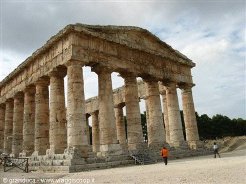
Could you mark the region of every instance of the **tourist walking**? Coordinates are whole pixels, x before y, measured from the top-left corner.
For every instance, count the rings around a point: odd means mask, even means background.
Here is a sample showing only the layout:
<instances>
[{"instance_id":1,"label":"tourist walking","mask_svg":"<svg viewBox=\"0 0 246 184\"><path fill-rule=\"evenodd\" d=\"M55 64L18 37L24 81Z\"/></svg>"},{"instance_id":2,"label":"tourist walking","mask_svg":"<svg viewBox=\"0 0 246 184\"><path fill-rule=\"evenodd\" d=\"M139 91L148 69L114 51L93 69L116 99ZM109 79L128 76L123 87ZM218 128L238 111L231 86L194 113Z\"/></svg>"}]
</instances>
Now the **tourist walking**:
<instances>
[{"instance_id":1,"label":"tourist walking","mask_svg":"<svg viewBox=\"0 0 246 184\"><path fill-rule=\"evenodd\" d=\"M214 158L216 158L217 153L219 157L220 159L220 155L218 151L218 146L215 141L213 146L214 154Z\"/></svg>"},{"instance_id":2,"label":"tourist walking","mask_svg":"<svg viewBox=\"0 0 246 184\"><path fill-rule=\"evenodd\" d=\"M168 149L167 148L163 146L162 150L161 151L161 155L163 158L163 162L164 160L165 165L167 165L168 159Z\"/></svg>"}]
</instances>

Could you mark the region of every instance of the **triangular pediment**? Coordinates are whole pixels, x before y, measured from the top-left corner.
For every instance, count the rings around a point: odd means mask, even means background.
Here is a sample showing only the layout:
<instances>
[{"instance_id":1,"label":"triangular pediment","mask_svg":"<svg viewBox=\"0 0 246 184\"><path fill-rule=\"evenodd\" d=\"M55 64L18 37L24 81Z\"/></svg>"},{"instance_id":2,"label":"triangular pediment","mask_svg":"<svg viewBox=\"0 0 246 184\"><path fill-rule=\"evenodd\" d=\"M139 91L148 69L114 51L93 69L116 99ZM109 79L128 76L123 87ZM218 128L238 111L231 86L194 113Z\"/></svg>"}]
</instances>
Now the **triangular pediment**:
<instances>
[{"instance_id":1,"label":"triangular pediment","mask_svg":"<svg viewBox=\"0 0 246 184\"><path fill-rule=\"evenodd\" d=\"M147 30L142 28L131 26L112 26L110 25L106 26L92 25L78 24L74 24L76 25L71 25L74 29L78 31L85 32L88 34L118 43L126 45L126 46L153 53L157 55L160 55L178 61L188 64L193 65L194 63L188 58L184 55L178 51L174 49L169 45Z\"/></svg>"}]
</instances>

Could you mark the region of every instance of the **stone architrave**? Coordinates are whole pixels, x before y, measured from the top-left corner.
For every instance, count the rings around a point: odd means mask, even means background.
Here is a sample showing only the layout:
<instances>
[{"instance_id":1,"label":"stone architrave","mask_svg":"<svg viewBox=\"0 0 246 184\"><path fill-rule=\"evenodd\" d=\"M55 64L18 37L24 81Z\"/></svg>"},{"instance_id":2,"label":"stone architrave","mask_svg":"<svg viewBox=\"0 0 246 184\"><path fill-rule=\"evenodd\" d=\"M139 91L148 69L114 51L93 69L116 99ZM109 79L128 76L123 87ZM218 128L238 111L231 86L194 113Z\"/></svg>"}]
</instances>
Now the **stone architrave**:
<instances>
[{"instance_id":1,"label":"stone architrave","mask_svg":"<svg viewBox=\"0 0 246 184\"><path fill-rule=\"evenodd\" d=\"M5 116L5 120L4 137L4 152L8 154L10 154L12 151L12 143L13 127L13 107L14 109L13 99L8 99L6 102Z\"/></svg>"},{"instance_id":2,"label":"stone architrave","mask_svg":"<svg viewBox=\"0 0 246 184\"><path fill-rule=\"evenodd\" d=\"M66 74L66 68L55 68L50 74L50 114L49 118L50 122L49 137L50 148L52 152L57 153L57 154L64 153L64 151L67 147L67 137L66 122L67 124L66 117L65 101L64 90L64 78Z\"/></svg>"},{"instance_id":3,"label":"stone architrave","mask_svg":"<svg viewBox=\"0 0 246 184\"><path fill-rule=\"evenodd\" d=\"M164 86L166 86L166 97L168 109L168 119L169 123L170 139L170 144L175 147L177 147L181 146L185 144L182 126L180 112L178 101L178 98L176 89L176 85L174 82L170 82Z\"/></svg>"},{"instance_id":4,"label":"stone architrave","mask_svg":"<svg viewBox=\"0 0 246 184\"><path fill-rule=\"evenodd\" d=\"M24 94L24 111L23 130L23 155L28 156L30 156L34 151L35 130L35 86L29 86L25 89Z\"/></svg>"},{"instance_id":5,"label":"stone architrave","mask_svg":"<svg viewBox=\"0 0 246 184\"><path fill-rule=\"evenodd\" d=\"M165 143L165 136L163 119L161 107L160 95L159 93L158 82L153 80L145 80L146 91L147 95L147 99L146 99L148 110L148 120L147 124L148 138L148 145L153 147L158 146Z\"/></svg>"},{"instance_id":6,"label":"stone architrave","mask_svg":"<svg viewBox=\"0 0 246 184\"><path fill-rule=\"evenodd\" d=\"M124 119L123 110L123 105L119 105L114 108L116 121L117 137L117 139L121 145L126 145L126 131Z\"/></svg>"},{"instance_id":7,"label":"stone architrave","mask_svg":"<svg viewBox=\"0 0 246 184\"><path fill-rule=\"evenodd\" d=\"M169 127L168 112L167 102L166 95L166 90L164 86L160 83L159 82L159 87L160 93L162 97L162 103L163 115L165 127L166 141L168 144L170 141L170 134Z\"/></svg>"},{"instance_id":8,"label":"stone architrave","mask_svg":"<svg viewBox=\"0 0 246 184\"><path fill-rule=\"evenodd\" d=\"M5 118L5 104L1 104L0 107L0 149L3 149L4 147L4 132Z\"/></svg>"},{"instance_id":9,"label":"stone architrave","mask_svg":"<svg viewBox=\"0 0 246 184\"><path fill-rule=\"evenodd\" d=\"M99 133L100 135L99 128L98 113L98 111L96 111L91 114L92 118L92 148L93 152L99 152L100 150L100 137Z\"/></svg>"},{"instance_id":10,"label":"stone architrave","mask_svg":"<svg viewBox=\"0 0 246 184\"><path fill-rule=\"evenodd\" d=\"M181 87L182 91L182 98L183 110L185 126L186 136L186 140L190 148L197 149L199 140L199 135L198 131L196 118L194 104L192 94L192 85L185 85Z\"/></svg>"},{"instance_id":11,"label":"stone architrave","mask_svg":"<svg viewBox=\"0 0 246 184\"><path fill-rule=\"evenodd\" d=\"M36 82L35 107L35 140L34 144L35 148L35 152L39 155L45 155L46 151L49 147L49 89L48 91L49 79L47 78L43 78Z\"/></svg>"},{"instance_id":12,"label":"stone architrave","mask_svg":"<svg viewBox=\"0 0 246 184\"><path fill-rule=\"evenodd\" d=\"M99 67L94 68L93 70L98 74L99 94L98 96L99 100L99 119L100 141L100 152L104 155L117 150L118 151L121 149L117 141L116 124L114 112L113 94L112 87L111 72L108 68L97 66Z\"/></svg>"},{"instance_id":13,"label":"stone architrave","mask_svg":"<svg viewBox=\"0 0 246 184\"><path fill-rule=\"evenodd\" d=\"M83 64L75 60L71 60L66 64L67 66L67 87L68 85L67 94L67 140L68 148L70 149L74 149L78 150L82 157L88 157L88 142L87 133L88 135L86 124L85 104L84 89L83 72L82 68Z\"/></svg>"},{"instance_id":14,"label":"stone architrave","mask_svg":"<svg viewBox=\"0 0 246 184\"><path fill-rule=\"evenodd\" d=\"M24 97L23 93L17 93L14 98L14 104L13 121L13 131L12 148L12 154L16 157L18 157L22 150L23 138L23 123L24 105Z\"/></svg>"},{"instance_id":15,"label":"stone architrave","mask_svg":"<svg viewBox=\"0 0 246 184\"><path fill-rule=\"evenodd\" d=\"M141 117L139 104L138 89L137 83L136 76L133 75L128 73L121 74L124 79L125 83L125 101L126 109L127 127L127 131L128 149L131 150L135 150L141 148L144 139L143 137L143 133L141 123Z\"/></svg>"}]
</instances>

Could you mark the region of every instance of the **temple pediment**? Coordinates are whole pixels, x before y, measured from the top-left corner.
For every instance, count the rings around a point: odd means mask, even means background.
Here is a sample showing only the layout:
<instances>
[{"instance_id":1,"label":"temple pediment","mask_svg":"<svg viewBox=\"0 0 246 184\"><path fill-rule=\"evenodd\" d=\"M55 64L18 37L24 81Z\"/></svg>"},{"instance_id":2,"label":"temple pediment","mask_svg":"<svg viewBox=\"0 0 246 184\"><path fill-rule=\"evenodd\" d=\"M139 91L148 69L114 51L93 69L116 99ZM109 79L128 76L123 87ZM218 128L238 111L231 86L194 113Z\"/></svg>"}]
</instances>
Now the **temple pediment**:
<instances>
[{"instance_id":1,"label":"temple pediment","mask_svg":"<svg viewBox=\"0 0 246 184\"><path fill-rule=\"evenodd\" d=\"M114 26L110 25L106 26L93 25L77 24L72 25L65 26L63 33L70 31L74 31L87 34L120 44L125 45L129 47L147 52L169 58L178 62L192 66L196 65L187 57L183 54L176 50L166 43L147 30L142 28L131 26Z\"/></svg>"}]
</instances>

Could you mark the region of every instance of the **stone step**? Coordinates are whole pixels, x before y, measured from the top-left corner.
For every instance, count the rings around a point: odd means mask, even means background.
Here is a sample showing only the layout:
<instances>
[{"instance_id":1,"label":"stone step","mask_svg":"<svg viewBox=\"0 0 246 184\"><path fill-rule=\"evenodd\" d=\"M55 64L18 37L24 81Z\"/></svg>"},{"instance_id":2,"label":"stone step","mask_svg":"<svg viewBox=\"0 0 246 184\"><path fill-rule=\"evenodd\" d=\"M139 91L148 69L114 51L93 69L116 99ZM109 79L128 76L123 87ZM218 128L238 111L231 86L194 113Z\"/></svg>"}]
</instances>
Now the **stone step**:
<instances>
[{"instance_id":1,"label":"stone step","mask_svg":"<svg viewBox=\"0 0 246 184\"><path fill-rule=\"evenodd\" d=\"M71 172L90 171L89 170L103 169L115 167L119 166L132 165L134 164L134 160L124 160L122 161L116 161L100 163L94 163L90 164L80 165L71 166L70 171Z\"/></svg>"},{"instance_id":2,"label":"stone step","mask_svg":"<svg viewBox=\"0 0 246 184\"><path fill-rule=\"evenodd\" d=\"M61 166L57 166L53 165L54 166L46 165L48 166L43 165L39 166L29 166L29 170L32 171L46 172L63 173L73 172L86 171L98 169L102 169L114 167L121 166L129 165L133 165L135 161L131 160L122 160L124 161L120 161L104 162L100 163L84 164L80 165L64 166L66 165Z\"/></svg>"},{"instance_id":3,"label":"stone step","mask_svg":"<svg viewBox=\"0 0 246 184\"><path fill-rule=\"evenodd\" d=\"M59 173L69 173L70 171L70 166L30 166L29 169L29 171L44 172Z\"/></svg>"}]
</instances>

